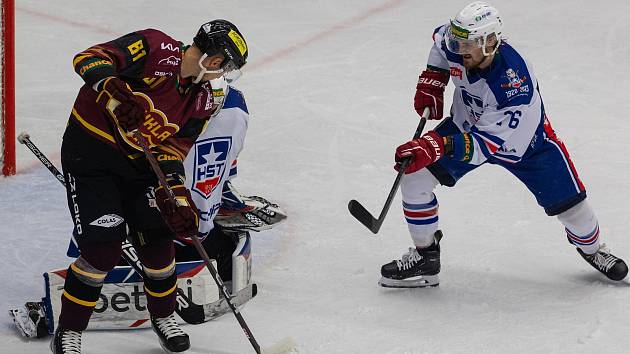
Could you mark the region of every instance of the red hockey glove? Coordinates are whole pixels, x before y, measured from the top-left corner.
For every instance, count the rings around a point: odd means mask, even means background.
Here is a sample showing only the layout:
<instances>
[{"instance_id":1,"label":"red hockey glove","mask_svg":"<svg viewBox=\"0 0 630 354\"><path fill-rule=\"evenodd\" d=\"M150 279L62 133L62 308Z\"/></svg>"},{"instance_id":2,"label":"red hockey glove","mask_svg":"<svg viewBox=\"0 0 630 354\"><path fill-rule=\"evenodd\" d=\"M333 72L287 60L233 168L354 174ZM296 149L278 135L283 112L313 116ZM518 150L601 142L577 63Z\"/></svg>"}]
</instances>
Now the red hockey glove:
<instances>
[{"instance_id":1,"label":"red hockey glove","mask_svg":"<svg viewBox=\"0 0 630 354\"><path fill-rule=\"evenodd\" d=\"M433 163L439 159L444 155L444 142L442 137L434 131L429 131L418 139L412 140L399 146L396 150L395 159L396 162L395 169L400 172L401 165L406 159L411 159L411 161L407 166L404 171L405 174L413 173Z\"/></svg>"},{"instance_id":2,"label":"red hockey glove","mask_svg":"<svg viewBox=\"0 0 630 354\"><path fill-rule=\"evenodd\" d=\"M198 234L199 218L199 212L193 201L189 190L182 184L176 184L171 187L178 205L175 205L169 200L167 192L162 186L156 187L155 194L156 202L162 216L165 221L175 234L175 238L190 244L190 236Z\"/></svg>"},{"instance_id":3,"label":"red hockey glove","mask_svg":"<svg viewBox=\"0 0 630 354\"><path fill-rule=\"evenodd\" d=\"M127 131L131 131L138 128L144 120L145 114L145 110L139 98L134 95L127 83L115 77L109 77L102 82L99 86L100 90L97 102L101 108L106 112L110 111L107 107L112 108L113 106L110 102L111 98L121 103L114 108L112 113L115 115L121 127Z\"/></svg>"},{"instance_id":4,"label":"red hockey glove","mask_svg":"<svg viewBox=\"0 0 630 354\"><path fill-rule=\"evenodd\" d=\"M424 70L419 77L419 78L414 99L414 107L418 114L422 115L424 108L429 107L430 111L428 119L440 119L443 117L444 91L449 79L449 74L442 72Z\"/></svg>"}]
</instances>

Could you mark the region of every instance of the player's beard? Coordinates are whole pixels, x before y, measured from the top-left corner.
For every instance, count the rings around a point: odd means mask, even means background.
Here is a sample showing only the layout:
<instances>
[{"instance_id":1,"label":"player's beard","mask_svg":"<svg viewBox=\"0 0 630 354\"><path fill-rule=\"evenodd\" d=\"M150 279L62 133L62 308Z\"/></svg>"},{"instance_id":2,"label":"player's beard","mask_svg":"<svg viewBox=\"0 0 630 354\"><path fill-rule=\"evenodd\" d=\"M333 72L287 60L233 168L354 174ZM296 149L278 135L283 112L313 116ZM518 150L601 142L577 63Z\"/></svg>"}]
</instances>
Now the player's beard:
<instances>
[{"instance_id":1,"label":"player's beard","mask_svg":"<svg viewBox=\"0 0 630 354\"><path fill-rule=\"evenodd\" d=\"M469 70L478 68L481 63L483 62L486 57L482 55L476 59L474 55L464 55L462 59L463 59L463 64L465 68Z\"/></svg>"}]
</instances>

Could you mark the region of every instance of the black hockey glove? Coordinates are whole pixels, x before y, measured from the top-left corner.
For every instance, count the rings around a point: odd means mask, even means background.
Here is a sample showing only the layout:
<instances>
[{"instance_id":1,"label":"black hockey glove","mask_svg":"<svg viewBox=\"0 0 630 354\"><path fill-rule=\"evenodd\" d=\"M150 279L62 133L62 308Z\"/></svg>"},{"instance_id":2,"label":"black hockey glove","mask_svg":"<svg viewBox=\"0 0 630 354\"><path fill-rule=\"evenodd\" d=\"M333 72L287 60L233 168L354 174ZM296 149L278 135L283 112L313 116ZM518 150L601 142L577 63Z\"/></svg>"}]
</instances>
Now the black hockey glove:
<instances>
[{"instance_id":1,"label":"black hockey glove","mask_svg":"<svg viewBox=\"0 0 630 354\"><path fill-rule=\"evenodd\" d=\"M97 98L97 102L100 108L105 112L111 114L113 113L120 126L127 131L132 131L138 128L144 120L145 114L145 110L141 100L134 94L128 84L116 77L108 77L99 86L99 95Z\"/></svg>"}]
</instances>

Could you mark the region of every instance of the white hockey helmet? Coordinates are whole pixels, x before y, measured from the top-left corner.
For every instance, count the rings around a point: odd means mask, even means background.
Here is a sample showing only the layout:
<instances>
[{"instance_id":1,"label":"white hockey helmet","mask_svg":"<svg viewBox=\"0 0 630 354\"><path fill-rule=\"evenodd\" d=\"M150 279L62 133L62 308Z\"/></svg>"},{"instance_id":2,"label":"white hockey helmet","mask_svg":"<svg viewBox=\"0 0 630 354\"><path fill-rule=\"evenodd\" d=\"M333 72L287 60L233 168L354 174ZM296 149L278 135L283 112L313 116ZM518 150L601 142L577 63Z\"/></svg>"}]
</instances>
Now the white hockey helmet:
<instances>
[{"instance_id":1,"label":"white hockey helmet","mask_svg":"<svg viewBox=\"0 0 630 354\"><path fill-rule=\"evenodd\" d=\"M487 3L482 1L476 1L463 8L447 26L445 39L447 48L450 52L457 54L467 54L480 47L485 56L494 54L500 45L502 36L502 20L498 10ZM493 43L493 49L489 53L486 49L489 38L495 38L497 43Z\"/></svg>"}]
</instances>

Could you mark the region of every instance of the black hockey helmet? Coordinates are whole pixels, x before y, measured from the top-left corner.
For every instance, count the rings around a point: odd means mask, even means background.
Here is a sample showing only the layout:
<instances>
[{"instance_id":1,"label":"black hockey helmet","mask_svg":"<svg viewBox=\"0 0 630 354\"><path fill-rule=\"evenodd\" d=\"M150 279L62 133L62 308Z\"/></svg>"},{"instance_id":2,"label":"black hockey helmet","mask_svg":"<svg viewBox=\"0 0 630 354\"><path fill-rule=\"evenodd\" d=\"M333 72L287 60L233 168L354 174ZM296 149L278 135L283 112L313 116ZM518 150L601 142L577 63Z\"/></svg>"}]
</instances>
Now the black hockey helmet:
<instances>
[{"instance_id":1,"label":"black hockey helmet","mask_svg":"<svg viewBox=\"0 0 630 354\"><path fill-rule=\"evenodd\" d=\"M203 24L198 31L193 40L194 44L205 54L209 56L219 54L223 54L225 58L221 65L222 69L227 72L241 68L246 64L248 53L248 48L245 40L236 26L227 20L218 19Z\"/></svg>"}]
</instances>

